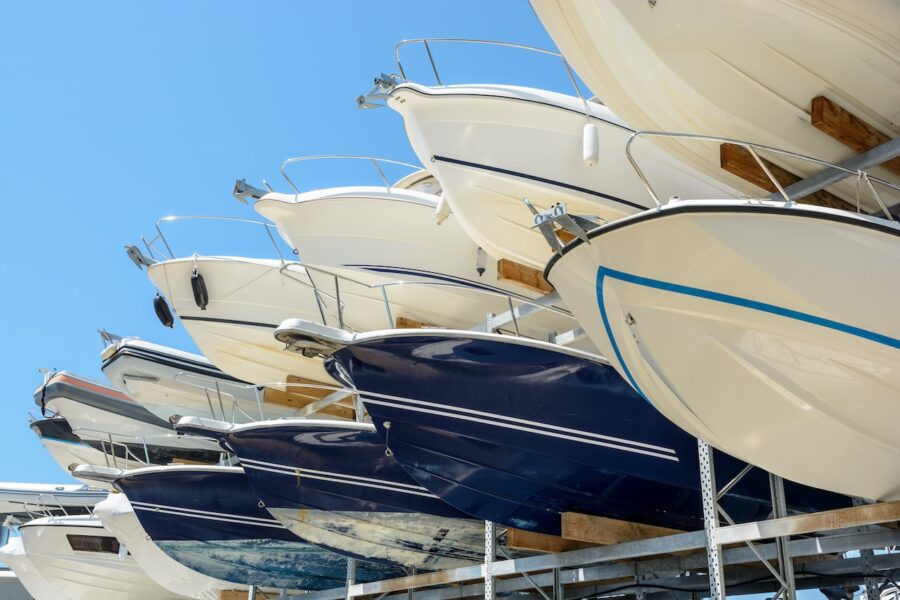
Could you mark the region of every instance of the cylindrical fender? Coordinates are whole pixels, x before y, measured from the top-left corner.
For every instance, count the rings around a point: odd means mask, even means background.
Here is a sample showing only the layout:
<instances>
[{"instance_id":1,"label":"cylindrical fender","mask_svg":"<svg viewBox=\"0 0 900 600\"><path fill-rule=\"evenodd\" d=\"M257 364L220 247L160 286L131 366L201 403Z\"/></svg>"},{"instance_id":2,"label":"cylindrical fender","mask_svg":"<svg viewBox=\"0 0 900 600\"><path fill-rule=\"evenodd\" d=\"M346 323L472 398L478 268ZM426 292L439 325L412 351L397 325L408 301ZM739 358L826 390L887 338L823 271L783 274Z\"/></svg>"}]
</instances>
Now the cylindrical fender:
<instances>
[{"instance_id":1,"label":"cylindrical fender","mask_svg":"<svg viewBox=\"0 0 900 600\"><path fill-rule=\"evenodd\" d=\"M192 272L191 279L191 287L195 303L201 310L205 310L209 302L209 294L203 277L195 266Z\"/></svg>"},{"instance_id":2,"label":"cylindrical fender","mask_svg":"<svg viewBox=\"0 0 900 600\"><path fill-rule=\"evenodd\" d=\"M163 297L157 294L153 302L155 312L159 320L165 327L172 328L174 323L174 317L167 303Z\"/></svg>"},{"instance_id":3,"label":"cylindrical fender","mask_svg":"<svg viewBox=\"0 0 900 600\"><path fill-rule=\"evenodd\" d=\"M596 124L592 123L586 123L583 129L583 160L586 165L591 167L595 165L599 162L600 153L599 140L599 133Z\"/></svg>"}]
</instances>

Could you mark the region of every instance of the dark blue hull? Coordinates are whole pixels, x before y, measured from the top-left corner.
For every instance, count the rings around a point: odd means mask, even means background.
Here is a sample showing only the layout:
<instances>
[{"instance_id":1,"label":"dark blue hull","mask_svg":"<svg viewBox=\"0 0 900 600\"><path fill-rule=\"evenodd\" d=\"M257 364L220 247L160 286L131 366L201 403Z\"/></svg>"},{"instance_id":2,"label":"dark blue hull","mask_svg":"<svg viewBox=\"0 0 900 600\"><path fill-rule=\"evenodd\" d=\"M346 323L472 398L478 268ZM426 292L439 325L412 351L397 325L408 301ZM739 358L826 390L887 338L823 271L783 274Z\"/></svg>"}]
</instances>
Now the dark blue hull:
<instances>
[{"instance_id":1,"label":"dark blue hull","mask_svg":"<svg viewBox=\"0 0 900 600\"><path fill-rule=\"evenodd\" d=\"M548 345L519 343L511 337L469 335L462 332L410 333L364 336L332 355L331 371L338 376L338 363L358 390L381 436L411 477L451 505L478 518L518 528L559 535L561 512L577 512L686 530L703 528L696 440L677 428L634 392L612 368L585 355L558 351ZM767 474L754 469L722 501L724 508L738 521L766 518L771 508ZM786 492L790 508L802 511L830 509L850 505L847 497L788 483ZM721 485L733 478L745 465L729 456L716 452L717 479Z\"/></svg>"},{"instance_id":2,"label":"dark blue hull","mask_svg":"<svg viewBox=\"0 0 900 600\"><path fill-rule=\"evenodd\" d=\"M241 469L222 467L164 467L138 470L115 481L115 486L127 495L143 528L157 546L178 562L204 575L240 584L289 589L316 590L343 586L346 574L346 558L299 539L267 512L253 491ZM399 572L361 562L357 571L358 581L369 581L403 575Z\"/></svg>"},{"instance_id":3,"label":"dark blue hull","mask_svg":"<svg viewBox=\"0 0 900 600\"><path fill-rule=\"evenodd\" d=\"M481 562L483 554L483 523L451 507L414 482L393 457L387 455L383 441L371 425L297 419L241 426L223 437L223 444L237 454L253 488L271 514L302 538L351 556L423 569L446 569Z\"/></svg>"}]
</instances>

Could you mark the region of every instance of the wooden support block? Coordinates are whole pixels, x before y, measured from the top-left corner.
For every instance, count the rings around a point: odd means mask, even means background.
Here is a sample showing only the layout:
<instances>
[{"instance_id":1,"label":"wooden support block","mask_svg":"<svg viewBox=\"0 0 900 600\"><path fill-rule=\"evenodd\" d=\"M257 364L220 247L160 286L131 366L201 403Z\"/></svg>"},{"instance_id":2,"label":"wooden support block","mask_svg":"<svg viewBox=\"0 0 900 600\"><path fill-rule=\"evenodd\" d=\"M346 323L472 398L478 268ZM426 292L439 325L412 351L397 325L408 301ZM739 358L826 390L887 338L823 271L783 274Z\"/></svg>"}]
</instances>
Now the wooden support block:
<instances>
[{"instance_id":1,"label":"wooden support block","mask_svg":"<svg viewBox=\"0 0 900 600\"><path fill-rule=\"evenodd\" d=\"M555 231L557 237L563 244L567 244L573 240L577 238L575 235L565 230L560 229Z\"/></svg>"},{"instance_id":2,"label":"wooden support block","mask_svg":"<svg viewBox=\"0 0 900 600\"><path fill-rule=\"evenodd\" d=\"M513 282L523 286L533 291L543 294L550 293L554 291L553 287L544 278L542 272L538 270L515 262L507 259L502 259L497 262L497 267L498 279Z\"/></svg>"},{"instance_id":3,"label":"wooden support block","mask_svg":"<svg viewBox=\"0 0 900 600\"><path fill-rule=\"evenodd\" d=\"M620 543L683 533L679 530L589 515L571 512L561 514L562 538L581 541L601 545L611 545Z\"/></svg>"},{"instance_id":4,"label":"wooden support block","mask_svg":"<svg viewBox=\"0 0 900 600\"><path fill-rule=\"evenodd\" d=\"M434 326L426 323L400 316L396 317L396 329L410 329L433 328Z\"/></svg>"},{"instance_id":5,"label":"wooden support block","mask_svg":"<svg viewBox=\"0 0 900 600\"><path fill-rule=\"evenodd\" d=\"M266 387L263 392L263 402L299 409L325 397L335 391L334 386L326 387L328 384L288 374L287 384L302 384L321 387L301 387L294 385L287 386L283 389L271 387ZM336 403L319 410L320 413L346 419L354 419L354 409L341 406Z\"/></svg>"},{"instance_id":6,"label":"wooden support block","mask_svg":"<svg viewBox=\"0 0 900 600\"><path fill-rule=\"evenodd\" d=\"M746 148L737 145L725 143L720 146L720 166L725 170L771 193L778 192L776 187ZM850 211L855 211L856 207L831 193L824 190L820 190L797 200L798 202L840 209ZM782 186L786 187L800 180L798 176L762 158L763 162Z\"/></svg>"},{"instance_id":7,"label":"wooden support block","mask_svg":"<svg viewBox=\"0 0 900 600\"><path fill-rule=\"evenodd\" d=\"M596 546L596 544L575 540L565 539L561 537L518 529L512 528L507 528L507 546L515 549L554 553L580 549Z\"/></svg>"},{"instance_id":8,"label":"wooden support block","mask_svg":"<svg viewBox=\"0 0 900 600\"><path fill-rule=\"evenodd\" d=\"M812 125L858 153L867 151L893 139L857 117L846 109L823 96L818 96L812 100L810 113ZM900 175L900 157L896 157L880 165L895 174Z\"/></svg>"},{"instance_id":9,"label":"wooden support block","mask_svg":"<svg viewBox=\"0 0 900 600\"><path fill-rule=\"evenodd\" d=\"M248 596L248 592L244 590L221 590L219 593L219 600L246 600Z\"/></svg>"}]
</instances>

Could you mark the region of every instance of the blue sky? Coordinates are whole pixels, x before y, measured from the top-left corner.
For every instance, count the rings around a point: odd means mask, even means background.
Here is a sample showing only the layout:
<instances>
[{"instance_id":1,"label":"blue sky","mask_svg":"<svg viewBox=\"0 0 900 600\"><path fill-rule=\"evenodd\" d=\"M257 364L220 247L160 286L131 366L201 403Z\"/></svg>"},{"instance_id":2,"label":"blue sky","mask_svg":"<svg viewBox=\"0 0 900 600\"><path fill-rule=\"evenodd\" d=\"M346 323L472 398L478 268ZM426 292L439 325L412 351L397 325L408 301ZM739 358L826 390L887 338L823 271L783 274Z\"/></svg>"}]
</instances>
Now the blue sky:
<instances>
[{"instance_id":1,"label":"blue sky","mask_svg":"<svg viewBox=\"0 0 900 600\"><path fill-rule=\"evenodd\" d=\"M37 1L5 4L0 39L0 167L5 203L0 265L5 341L0 362L4 435L0 436L0 481L67 481L27 426L26 410L33 409L32 392L40 382L39 367L57 368L100 377L98 327L190 350L194 346L182 329L164 330L152 312L153 287L123 253L123 246L150 232L156 219L165 215L223 215L258 218L252 208L235 202L229 195L234 178L245 177L258 186L263 178L284 190L277 168L286 157L322 153L371 154L415 162L397 115L390 110L358 111L353 101L381 71L394 71L393 46L399 39L415 37L457 37L499 39L552 48L552 44L525 0L436 2L100 2L82 3ZM435 48L442 76L450 82L499 81L565 89L566 81L558 63L541 56L486 49L477 54L458 48ZM270 254L255 229L197 224L170 228L178 253ZM302 187L316 187L372 181L370 172L338 164L301 167L292 172ZM420 49L409 49L410 76L430 83Z\"/></svg>"},{"instance_id":2,"label":"blue sky","mask_svg":"<svg viewBox=\"0 0 900 600\"><path fill-rule=\"evenodd\" d=\"M264 179L285 190L277 169L286 157L314 154L369 154L415 162L397 115L388 110L356 111L354 97L368 90L375 74L394 71L393 46L399 39L417 37L461 37L511 41L548 48L554 47L525 0L343 2L47 2L41 0L5 4L0 39L0 170L6 214L0 239L0 310L5 334L0 369L3 433L0 437L0 481L62 482L69 479L51 460L28 427L26 411L35 409L31 394L40 381L39 367L65 369L100 378L98 327L193 351L195 347L182 329L163 329L152 312L153 290L145 276L125 257L123 246L150 232L156 219L165 215L222 215L255 219L257 214L229 196L234 178L245 177L257 186ZM441 46L434 50L445 83L488 82L518 83L572 92L558 63L546 57L494 49L469 50ZM270 254L258 231L247 228L194 225L171 229L178 253ZM373 181L370 172L336 163L292 170L303 188ZM409 49L410 78L431 84L420 50Z\"/></svg>"}]
</instances>

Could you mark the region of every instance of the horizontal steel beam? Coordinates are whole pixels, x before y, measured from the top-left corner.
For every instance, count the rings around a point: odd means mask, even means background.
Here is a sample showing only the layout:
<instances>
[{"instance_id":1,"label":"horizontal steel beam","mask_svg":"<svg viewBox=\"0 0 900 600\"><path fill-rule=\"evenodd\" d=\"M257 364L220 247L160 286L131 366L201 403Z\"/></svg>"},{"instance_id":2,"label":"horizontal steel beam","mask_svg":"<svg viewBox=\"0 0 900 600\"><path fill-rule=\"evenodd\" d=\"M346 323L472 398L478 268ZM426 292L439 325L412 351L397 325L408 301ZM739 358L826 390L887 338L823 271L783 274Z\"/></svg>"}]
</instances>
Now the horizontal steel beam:
<instances>
[{"instance_id":1,"label":"horizontal steel beam","mask_svg":"<svg viewBox=\"0 0 900 600\"><path fill-rule=\"evenodd\" d=\"M694 550L706 549L706 537L703 530L651 539L553 554L539 555L521 559L493 562L493 573L500 577L527 572L541 571L558 567L566 569L561 575L565 584L593 582L612 578L685 571L706 568L706 557L704 552L684 557L671 557L629 564L614 564L571 569L567 568ZM900 545L900 530L881 529L870 532L853 533L791 541L789 548L792 557L836 553L852 550ZM351 587L351 596L388 594L395 592L483 579L482 564L467 567L357 585ZM723 550L723 563L727 565L757 562L757 557L746 547ZM885 503L832 511L843 513L840 520L831 520L832 529L866 524L857 519L848 523L846 511L875 507L889 507L898 503ZM497 592L529 589L531 585L523 576L497 580ZM338 600L345 597L345 588L306 593L303 600ZM426 596L435 600L458 598L459 586L440 590L430 590ZM773 543L756 546L766 559L776 557ZM552 585L552 574L531 575L542 587ZM778 521L813 517L817 515L801 515ZM417 593L417 599L426 600L424 593ZM776 533L766 536L770 538L788 534ZM850 512L849 517L860 515ZM759 522L750 525L759 527Z\"/></svg>"},{"instance_id":2,"label":"horizontal steel beam","mask_svg":"<svg viewBox=\"0 0 900 600\"><path fill-rule=\"evenodd\" d=\"M687 587L690 581L678 575L687 571L705 570L707 566L705 552L682 557L670 557L656 560L621 563L564 570L561 574L562 585L583 584L641 577L646 581L660 582L662 578L677 579L679 583L676 587ZM900 530L879 530L870 532L797 540L792 541L788 548L791 557L800 558L798 569L803 565L802 557L807 557L870 548L880 548L897 544L900 540ZM479 581L463 585L420 591L416 593L416 600L448 600L482 596L483 588ZM749 548L742 546L723 551L723 564L729 566L741 564L758 563L758 559ZM498 580L495 585L496 594L505 594L532 589L532 584L522 576ZM816 573L844 573L857 569L856 563L847 563L843 560L814 562ZM540 587L550 589L553 584L553 573L531 574L532 581ZM774 543L756 546L763 558L774 559L778 554ZM900 563L900 554L895 554L874 565ZM624 585L619 581L603 586L597 586L597 590L612 590ZM397 593L386 596L385 600L404 600L406 593ZM696 583L697 587L707 589L709 581L703 578ZM772 589L767 588L759 591L776 591L777 585L769 584ZM769 575L768 571L759 568L760 575ZM648 586L644 593L654 593L654 589ZM583 595L586 589L579 585L578 592ZM729 587L735 581L733 577L728 580ZM750 577L744 577L740 581L747 581ZM746 568L741 574L749 572Z\"/></svg>"},{"instance_id":3,"label":"horizontal steel beam","mask_svg":"<svg viewBox=\"0 0 900 600\"><path fill-rule=\"evenodd\" d=\"M488 319L483 323L473 328L472 331L483 332L488 333L513 322L513 314L516 320L524 318L554 304L562 302L561 298L557 292L552 293L542 296L532 301L532 303L520 305L514 308L513 312L507 311L494 316Z\"/></svg>"},{"instance_id":4,"label":"horizontal steel beam","mask_svg":"<svg viewBox=\"0 0 900 600\"><path fill-rule=\"evenodd\" d=\"M828 167L810 176L784 188L787 195L794 200L825 188L846 178L850 175L844 171L832 167ZM869 150L857 155L840 164L841 167L855 171L868 169L885 162L900 155L900 138L896 138ZM781 193L771 193L768 199L777 200L782 200Z\"/></svg>"},{"instance_id":5,"label":"horizontal steel beam","mask_svg":"<svg viewBox=\"0 0 900 600\"><path fill-rule=\"evenodd\" d=\"M805 514L716 528L713 532L713 539L718 545L722 545L825 531L876 524L900 520L900 501L878 503L822 512Z\"/></svg>"}]
</instances>

